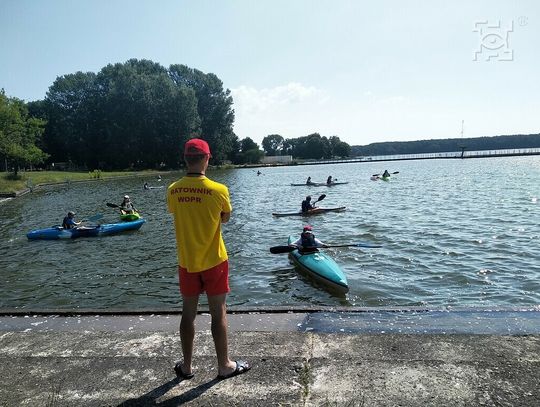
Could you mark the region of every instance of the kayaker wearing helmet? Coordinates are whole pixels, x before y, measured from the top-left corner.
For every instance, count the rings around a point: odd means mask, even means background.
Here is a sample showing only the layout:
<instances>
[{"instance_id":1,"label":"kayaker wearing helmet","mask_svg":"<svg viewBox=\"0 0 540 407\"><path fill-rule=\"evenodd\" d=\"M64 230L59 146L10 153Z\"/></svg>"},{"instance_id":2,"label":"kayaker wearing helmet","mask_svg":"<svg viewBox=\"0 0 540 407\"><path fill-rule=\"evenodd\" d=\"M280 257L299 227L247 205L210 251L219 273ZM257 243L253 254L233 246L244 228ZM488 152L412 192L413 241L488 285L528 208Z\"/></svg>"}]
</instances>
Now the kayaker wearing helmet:
<instances>
[{"instance_id":1,"label":"kayaker wearing helmet","mask_svg":"<svg viewBox=\"0 0 540 407\"><path fill-rule=\"evenodd\" d=\"M124 214L131 214L135 212L138 212L136 208L134 207L133 203L128 195L125 195L123 201L120 206L121 213Z\"/></svg>"},{"instance_id":2,"label":"kayaker wearing helmet","mask_svg":"<svg viewBox=\"0 0 540 407\"><path fill-rule=\"evenodd\" d=\"M299 239L291 244L298 247L300 251L315 251L319 247L325 247L324 243L315 237L312 230L312 227L308 225L304 226L304 227Z\"/></svg>"},{"instance_id":3,"label":"kayaker wearing helmet","mask_svg":"<svg viewBox=\"0 0 540 407\"><path fill-rule=\"evenodd\" d=\"M307 196L305 200L303 202L302 200L301 209L302 213L306 213L310 211L311 210L315 209L315 206L311 204L311 196Z\"/></svg>"},{"instance_id":4,"label":"kayaker wearing helmet","mask_svg":"<svg viewBox=\"0 0 540 407\"><path fill-rule=\"evenodd\" d=\"M74 221L75 212L71 211L69 211L66 217L65 216L62 223L62 227L65 229L71 229L76 227L80 225L82 221L78 222Z\"/></svg>"}]
</instances>

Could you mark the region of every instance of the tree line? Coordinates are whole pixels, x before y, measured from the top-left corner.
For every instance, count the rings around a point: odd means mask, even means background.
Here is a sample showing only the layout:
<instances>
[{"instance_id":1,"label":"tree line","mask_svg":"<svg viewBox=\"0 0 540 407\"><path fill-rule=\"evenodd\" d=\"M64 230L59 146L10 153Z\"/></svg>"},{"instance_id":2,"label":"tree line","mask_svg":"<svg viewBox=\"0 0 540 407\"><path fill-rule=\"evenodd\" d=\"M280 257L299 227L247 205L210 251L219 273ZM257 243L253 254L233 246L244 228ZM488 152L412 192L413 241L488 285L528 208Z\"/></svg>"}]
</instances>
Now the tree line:
<instances>
[{"instance_id":1,"label":"tree line","mask_svg":"<svg viewBox=\"0 0 540 407\"><path fill-rule=\"evenodd\" d=\"M213 73L206 73L176 63L166 68L150 60L131 59L124 63L109 64L97 72L78 72L57 77L43 99L26 103L16 98L9 98L2 92L2 109L18 112L21 129L25 127L28 134L23 138L20 128L17 134L0 123L0 156L10 161L10 168L59 162L68 163L73 168L116 170L121 169L178 168L183 165L181 148L190 137L202 137L211 145L213 164L221 164L228 161L237 164L258 163L264 155L289 154L299 158L328 158L335 155L347 156L351 148L336 136L325 138L316 133L295 139L285 139L278 135L267 136L272 142L263 142L264 151L249 137L240 140L233 130L234 119L233 100L229 89L224 89L222 81Z\"/></svg>"},{"instance_id":2,"label":"tree line","mask_svg":"<svg viewBox=\"0 0 540 407\"><path fill-rule=\"evenodd\" d=\"M262 141L262 146L265 152L268 156L285 155L291 155L296 158L307 159L328 159L336 157L344 158L349 156L351 152L351 146L345 142L341 141L338 136L332 136L328 138L317 133L314 133L304 137L284 139L281 135L275 134L266 136Z\"/></svg>"},{"instance_id":3,"label":"tree line","mask_svg":"<svg viewBox=\"0 0 540 407\"><path fill-rule=\"evenodd\" d=\"M473 151L509 149L540 148L540 134L530 134L528 135L510 135L486 137L439 139L399 142L386 142L374 143L364 146L353 146L351 149L351 155L355 157L362 156L394 155L401 154L414 154L456 152L464 150Z\"/></svg>"}]
</instances>

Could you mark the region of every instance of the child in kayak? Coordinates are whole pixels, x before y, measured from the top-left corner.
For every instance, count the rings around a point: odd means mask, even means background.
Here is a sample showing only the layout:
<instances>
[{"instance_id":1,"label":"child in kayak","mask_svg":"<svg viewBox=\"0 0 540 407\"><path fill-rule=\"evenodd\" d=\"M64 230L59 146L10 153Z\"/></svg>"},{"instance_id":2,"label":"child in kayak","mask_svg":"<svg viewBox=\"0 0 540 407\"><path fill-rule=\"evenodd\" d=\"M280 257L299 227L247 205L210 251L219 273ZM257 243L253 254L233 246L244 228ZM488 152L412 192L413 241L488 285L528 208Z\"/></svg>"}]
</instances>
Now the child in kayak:
<instances>
[{"instance_id":1,"label":"child in kayak","mask_svg":"<svg viewBox=\"0 0 540 407\"><path fill-rule=\"evenodd\" d=\"M124 214L133 214L134 212L138 212L136 208L134 207L133 203L128 195L125 195L123 201L120 206L121 213Z\"/></svg>"},{"instance_id":2,"label":"child in kayak","mask_svg":"<svg viewBox=\"0 0 540 407\"><path fill-rule=\"evenodd\" d=\"M315 237L312 230L312 226L306 225L303 229L303 231L299 239L292 243L292 245L297 247L301 251L316 251L316 248L321 247L325 247L324 243Z\"/></svg>"},{"instance_id":3,"label":"child in kayak","mask_svg":"<svg viewBox=\"0 0 540 407\"><path fill-rule=\"evenodd\" d=\"M69 211L66 217L63 219L62 226L65 229L70 229L75 228L80 225L82 221L78 222L74 221L75 212L71 211Z\"/></svg>"},{"instance_id":4,"label":"child in kayak","mask_svg":"<svg viewBox=\"0 0 540 407\"><path fill-rule=\"evenodd\" d=\"M305 200L303 202L302 200L301 209L302 213L306 213L310 211L311 210L315 209L315 206L311 204L311 196L307 196Z\"/></svg>"}]
</instances>

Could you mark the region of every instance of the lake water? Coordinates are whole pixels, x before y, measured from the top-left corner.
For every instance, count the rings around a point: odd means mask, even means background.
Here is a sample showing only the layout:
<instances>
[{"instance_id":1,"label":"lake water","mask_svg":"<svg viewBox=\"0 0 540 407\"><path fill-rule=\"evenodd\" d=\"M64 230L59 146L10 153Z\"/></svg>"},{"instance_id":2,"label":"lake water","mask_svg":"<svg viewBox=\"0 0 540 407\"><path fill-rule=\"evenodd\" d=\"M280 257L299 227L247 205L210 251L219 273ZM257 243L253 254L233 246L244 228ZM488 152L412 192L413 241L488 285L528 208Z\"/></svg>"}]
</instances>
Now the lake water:
<instances>
[{"instance_id":1,"label":"lake water","mask_svg":"<svg viewBox=\"0 0 540 407\"><path fill-rule=\"evenodd\" d=\"M208 176L229 186L233 207L232 220L222 228L230 257L232 291L227 301L231 305L256 306L325 306L530 307L540 305L540 156L499 158L428 160L264 168L260 177L251 169L210 171ZM21 197L0 203L0 268L2 275L0 307L31 309L56 308L138 309L177 308L180 304L176 271L176 250L172 223L165 204L165 189L142 190L145 181L154 186L167 185L182 174L165 174L161 183L152 177L129 178L46 187ZM382 244L378 249L346 248L326 249L346 273L351 291L345 297L331 294L296 272L285 254L273 255L267 250L272 246L285 244L289 234L299 234L306 222L313 226L318 238L330 244L342 244L360 241ZM26 232L60 223L67 210L75 210L80 218L103 213L105 223L117 222L119 213L106 206L106 202L120 203L123 194L129 194L148 222L137 232L99 238L84 238L67 241L27 241ZM316 197L327 194L320 207L347 206L346 212L325 214L309 218L274 218L272 212L297 210L307 194ZM328 175L350 184L331 187L290 186L311 176L313 181L324 182ZM370 175L386 170L399 172L388 182L370 180Z\"/></svg>"}]
</instances>

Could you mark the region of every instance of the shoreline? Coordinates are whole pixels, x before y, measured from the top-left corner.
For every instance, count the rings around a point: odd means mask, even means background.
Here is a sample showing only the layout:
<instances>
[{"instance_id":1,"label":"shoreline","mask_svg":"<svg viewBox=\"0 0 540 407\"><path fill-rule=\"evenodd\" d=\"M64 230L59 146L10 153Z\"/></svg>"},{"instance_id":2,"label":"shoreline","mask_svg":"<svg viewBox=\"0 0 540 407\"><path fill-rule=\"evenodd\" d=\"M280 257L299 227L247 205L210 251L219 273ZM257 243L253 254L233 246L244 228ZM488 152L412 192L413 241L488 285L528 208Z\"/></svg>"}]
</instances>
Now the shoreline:
<instances>
[{"instance_id":1,"label":"shoreline","mask_svg":"<svg viewBox=\"0 0 540 407\"><path fill-rule=\"evenodd\" d=\"M310 313L281 314L250 314L229 316L229 352L232 360L247 360L253 368L249 372L226 380L217 380L216 360L208 314L196 318L193 380L183 380L175 376L173 366L181 357L181 345L178 330L179 316L134 316L67 318L40 318L14 317L0 318L0 353L4 366L0 374L0 399L6 405L148 406L206 405L233 406L398 406L532 406L540 403L540 357L540 324L534 323L536 334L500 330L498 334L443 331L406 330L382 332L377 320L380 315L369 316L365 321L372 321L368 329L348 331L339 315L321 316ZM457 321L461 325L490 326L494 319L477 321L473 318ZM325 329L330 323L338 323L333 331ZM422 313L414 321L419 322L426 317Z\"/></svg>"}]
</instances>

